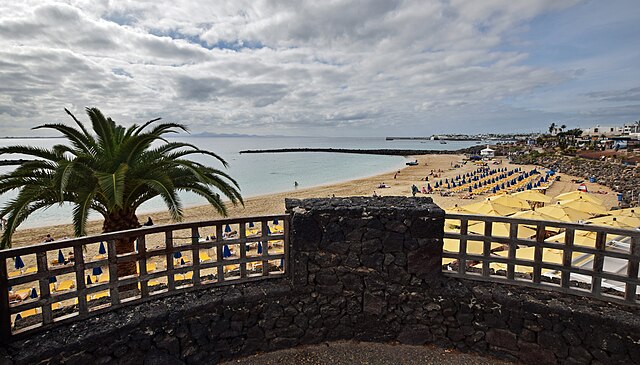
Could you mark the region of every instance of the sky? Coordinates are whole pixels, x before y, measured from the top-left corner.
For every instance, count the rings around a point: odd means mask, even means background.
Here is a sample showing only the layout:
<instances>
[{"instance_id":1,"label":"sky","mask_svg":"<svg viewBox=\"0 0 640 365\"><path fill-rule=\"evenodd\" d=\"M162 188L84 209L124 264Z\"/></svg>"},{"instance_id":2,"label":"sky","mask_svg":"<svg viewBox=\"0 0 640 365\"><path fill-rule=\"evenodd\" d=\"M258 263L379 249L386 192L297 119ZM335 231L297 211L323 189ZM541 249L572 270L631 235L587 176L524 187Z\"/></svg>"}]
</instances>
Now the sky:
<instances>
[{"instance_id":1,"label":"sky","mask_svg":"<svg viewBox=\"0 0 640 365\"><path fill-rule=\"evenodd\" d=\"M502 0L389 0L201 1L75 0L59 2L25 0L0 3L0 136L42 135L29 129L44 123L72 123L64 108L86 121L85 107L96 107L122 125L140 124L157 117L186 124L192 132L306 136L421 136L446 133L544 132L552 122L571 128L622 124L640 120L640 4L637 0L532 0L524 1Z\"/></svg>"}]
</instances>

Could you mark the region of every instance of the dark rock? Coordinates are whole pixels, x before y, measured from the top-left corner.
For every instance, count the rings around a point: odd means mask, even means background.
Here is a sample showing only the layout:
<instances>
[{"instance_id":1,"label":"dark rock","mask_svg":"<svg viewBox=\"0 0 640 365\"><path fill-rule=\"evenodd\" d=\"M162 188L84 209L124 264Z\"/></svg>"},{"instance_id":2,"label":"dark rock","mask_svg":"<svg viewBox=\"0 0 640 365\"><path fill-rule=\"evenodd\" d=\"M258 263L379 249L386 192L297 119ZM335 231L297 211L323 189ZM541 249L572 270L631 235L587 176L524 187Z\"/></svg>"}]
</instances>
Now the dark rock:
<instances>
[{"instance_id":1,"label":"dark rock","mask_svg":"<svg viewBox=\"0 0 640 365\"><path fill-rule=\"evenodd\" d=\"M487 343L493 346L500 348L514 351L518 351L517 340L516 335L509 331L500 329L490 329L486 334L486 339Z\"/></svg>"},{"instance_id":2,"label":"dark rock","mask_svg":"<svg viewBox=\"0 0 640 365\"><path fill-rule=\"evenodd\" d=\"M518 354L519 360L526 364L545 365L552 365L557 364L557 360L553 352L549 350L541 348L541 347L534 343L524 342L518 342L519 351Z\"/></svg>"},{"instance_id":3,"label":"dark rock","mask_svg":"<svg viewBox=\"0 0 640 365\"><path fill-rule=\"evenodd\" d=\"M146 365L184 365L184 362L175 357L165 353L159 352L150 352L145 356L143 364Z\"/></svg>"},{"instance_id":4,"label":"dark rock","mask_svg":"<svg viewBox=\"0 0 640 365\"><path fill-rule=\"evenodd\" d=\"M417 325L409 325L405 326L400 333L397 338L398 341L404 344L415 345L422 345L433 340L433 336L428 326L415 324Z\"/></svg>"}]
</instances>

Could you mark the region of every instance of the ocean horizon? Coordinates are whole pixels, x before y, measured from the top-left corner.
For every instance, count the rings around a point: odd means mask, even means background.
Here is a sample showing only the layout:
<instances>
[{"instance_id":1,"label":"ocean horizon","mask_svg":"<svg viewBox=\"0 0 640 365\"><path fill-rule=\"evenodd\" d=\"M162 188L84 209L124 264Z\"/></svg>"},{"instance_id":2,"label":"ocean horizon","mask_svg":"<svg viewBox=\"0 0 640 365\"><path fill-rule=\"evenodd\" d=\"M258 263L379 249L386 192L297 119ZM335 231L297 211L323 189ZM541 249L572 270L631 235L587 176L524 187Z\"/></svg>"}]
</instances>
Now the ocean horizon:
<instances>
[{"instance_id":1,"label":"ocean horizon","mask_svg":"<svg viewBox=\"0 0 640 365\"><path fill-rule=\"evenodd\" d=\"M399 156L392 156L319 152L301 152L246 154L238 154L242 150L250 150L289 148L382 149L456 150L474 145L476 141L450 141L446 144L442 144L438 141L422 140L398 140L388 141L383 137L275 137L241 136L223 137L177 136L168 139L194 144L200 148L216 153L229 164L226 170L218 161L210 157L193 155L192 159L220 169L226 172L238 182L243 197L246 198L294 190L294 185L297 181L300 189L341 182L397 170L405 166L406 158ZM21 224L19 228L30 228L71 223L71 205L65 204L36 212L31 217ZM17 145L30 145L48 148L64 141L58 138L11 138L0 140L0 146ZM138 215L166 210L161 199L157 198L142 205L137 211ZM194 194L180 193L184 208L207 204L205 200ZM0 196L0 205L3 205L17 194L13 192ZM5 173L11 171L16 166L0 166L0 172ZM98 213L92 212L90 220L102 218ZM5 156L6 159L19 159L19 155Z\"/></svg>"}]
</instances>

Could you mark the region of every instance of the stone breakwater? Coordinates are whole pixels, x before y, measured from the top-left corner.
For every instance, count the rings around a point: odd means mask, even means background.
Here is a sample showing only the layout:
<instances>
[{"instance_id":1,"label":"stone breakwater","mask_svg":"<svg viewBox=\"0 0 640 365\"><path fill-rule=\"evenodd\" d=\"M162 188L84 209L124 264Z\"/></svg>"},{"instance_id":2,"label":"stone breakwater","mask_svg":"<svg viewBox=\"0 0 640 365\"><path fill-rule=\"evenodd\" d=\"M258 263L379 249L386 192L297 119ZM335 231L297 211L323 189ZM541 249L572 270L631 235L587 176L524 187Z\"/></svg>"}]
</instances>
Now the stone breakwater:
<instances>
[{"instance_id":1,"label":"stone breakwater","mask_svg":"<svg viewBox=\"0 0 640 365\"><path fill-rule=\"evenodd\" d=\"M640 190L640 165L634 166L627 166L604 161L584 159L584 158L565 156L553 156L541 155L533 161L528 161L528 163L537 164L549 168L571 175L583 177L584 179L595 178L597 182L610 188L619 193L623 193L623 203L626 205L630 204L633 200L637 201ZM517 157L513 162L518 163Z\"/></svg>"},{"instance_id":2,"label":"stone breakwater","mask_svg":"<svg viewBox=\"0 0 640 365\"><path fill-rule=\"evenodd\" d=\"M0 348L0 364L210 364L255 353L338 340L355 340L371 342L397 342L413 345L432 343L445 347L485 353L529 364L640 364L640 310L536 289L447 278L441 271L444 212L428 198L385 197L381 198L354 198L287 200L286 205L291 216L289 277L195 291L151 301L134 307L127 307L80 322L51 330Z\"/></svg>"}]
</instances>

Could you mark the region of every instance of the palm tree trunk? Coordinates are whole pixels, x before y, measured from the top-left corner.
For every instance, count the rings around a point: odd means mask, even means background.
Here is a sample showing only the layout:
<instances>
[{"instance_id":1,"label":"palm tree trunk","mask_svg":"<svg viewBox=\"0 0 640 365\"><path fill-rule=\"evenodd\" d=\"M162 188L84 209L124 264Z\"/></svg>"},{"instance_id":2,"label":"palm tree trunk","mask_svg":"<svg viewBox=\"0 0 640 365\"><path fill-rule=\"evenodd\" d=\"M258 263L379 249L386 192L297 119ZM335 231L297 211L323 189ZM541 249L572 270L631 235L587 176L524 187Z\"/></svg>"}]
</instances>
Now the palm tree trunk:
<instances>
[{"instance_id":1,"label":"palm tree trunk","mask_svg":"<svg viewBox=\"0 0 640 365\"><path fill-rule=\"evenodd\" d=\"M127 210L122 210L120 211L113 212L106 217L103 226L103 233L139 228L141 227L135 212ZM134 245L137 237L130 237L128 238L115 240L116 255L124 254L134 252ZM135 260L130 262L120 263L117 266L117 276L121 277L133 275L137 273ZM126 291L136 289L135 284L122 286L119 290Z\"/></svg>"}]
</instances>

